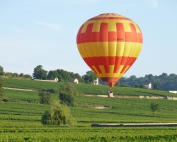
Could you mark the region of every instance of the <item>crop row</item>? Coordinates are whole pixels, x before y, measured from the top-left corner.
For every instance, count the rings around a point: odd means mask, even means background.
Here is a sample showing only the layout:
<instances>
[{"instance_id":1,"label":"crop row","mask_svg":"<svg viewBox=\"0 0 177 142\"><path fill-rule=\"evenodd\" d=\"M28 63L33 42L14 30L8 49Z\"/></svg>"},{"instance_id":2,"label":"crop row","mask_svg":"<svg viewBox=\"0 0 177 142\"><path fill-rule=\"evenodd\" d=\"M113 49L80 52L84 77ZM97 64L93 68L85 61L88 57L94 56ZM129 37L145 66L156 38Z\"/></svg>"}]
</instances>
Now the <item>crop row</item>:
<instances>
[{"instance_id":1,"label":"crop row","mask_svg":"<svg viewBox=\"0 0 177 142\"><path fill-rule=\"evenodd\" d=\"M46 141L46 142L51 141L75 141L79 142L84 141L91 141L95 142L102 141L118 141L125 142L123 141L130 142L141 142L145 141L150 142L156 141L154 142L165 142L169 141L172 142L176 142L177 139L176 128L173 129L169 128L160 128L162 129L154 128L146 128L148 129L140 128L133 129L131 128L86 128L88 129L82 128L60 128L56 129L56 128L52 129L48 128L50 129L35 129L29 130L31 129L24 130L20 129L15 131L12 130L14 129L9 129L9 132L3 133L5 132L0 131L0 141L6 142L9 141L17 142L31 141L35 141L39 142Z\"/></svg>"},{"instance_id":2,"label":"crop row","mask_svg":"<svg viewBox=\"0 0 177 142\"><path fill-rule=\"evenodd\" d=\"M70 107L71 113L73 116L78 122L79 126L88 124L89 126L93 123L108 123L139 122L176 122L177 114L173 112L177 111L176 101L161 100L157 100L133 99L108 98L90 97L81 96L79 97L75 97L75 105L74 107ZM2 108L0 111L0 119L3 120L10 120L27 121L25 120L32 121L40 121L41 116L45 111L49 109L49 105L45 105L30 103L22 103L8 102L6 103L0 103L0 107ZM150 109L150 106L151 102L159 103L160 109L157 113L156 111L156 116L154 116ZM103 109L96 109L97 106L105 106L109 108Z\"/></svg>"}]
</instances>

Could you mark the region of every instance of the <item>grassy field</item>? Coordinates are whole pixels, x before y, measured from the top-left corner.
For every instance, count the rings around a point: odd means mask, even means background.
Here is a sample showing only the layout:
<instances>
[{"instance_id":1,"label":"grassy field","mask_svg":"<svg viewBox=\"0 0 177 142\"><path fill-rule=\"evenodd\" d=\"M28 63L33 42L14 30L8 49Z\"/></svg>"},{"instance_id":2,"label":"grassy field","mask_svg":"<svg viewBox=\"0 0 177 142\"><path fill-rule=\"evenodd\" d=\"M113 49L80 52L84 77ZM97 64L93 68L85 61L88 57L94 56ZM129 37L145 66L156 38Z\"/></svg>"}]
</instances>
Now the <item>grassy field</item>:
<instances>
[{"instance_id":1,"label":"grassy field","mask_svg":"<svg viewBox=\"0 0 177 142\"><path fill-rule=\"evenodd\" d=\"M151 123L155 122L160 123L177 123L177 108L176 101L168 100L156 100L132 98L108 98L93 96L90 97L86 96L81 96L75 97L74 107L70 107L71 114L77 121L77 126L73 127L61 127L44 125L40 122L42 114L49 109L50 105L45 105L39 104L37 89L45 89L58 88L62 83L41 82L30 80L26 80L4 79L5 85L6 87L25 88L35 90L30 92L13 90L5 90L4 97L8 98L8 102L0 102L0 142L52 142L69 141L84 142L92 141L99 142L147 142L177 142L177 127L143 127L145 128L137 127L134 128L130 127L117 127L99 128L91 127L91 124L96 123ZM160 95L168 92L141 89L131 88L115 87L114 92L118 89L120 92L131 95L137 95L139 94L134 94L137 90L146 94ZM97 94L92 92L94 90L98 92L102 90L107 90L108 86L97 86L84 84L74 85L79 90L89 94ZM160 109L154 115L150 109L150 104L153 102L159 104ZM52 94L52 100L58 100L58 94ZM95 109L100 106L105 106L107 109ZM125 90L129 90L129 93L125 93Z\"/></svg>"}]
</instances>

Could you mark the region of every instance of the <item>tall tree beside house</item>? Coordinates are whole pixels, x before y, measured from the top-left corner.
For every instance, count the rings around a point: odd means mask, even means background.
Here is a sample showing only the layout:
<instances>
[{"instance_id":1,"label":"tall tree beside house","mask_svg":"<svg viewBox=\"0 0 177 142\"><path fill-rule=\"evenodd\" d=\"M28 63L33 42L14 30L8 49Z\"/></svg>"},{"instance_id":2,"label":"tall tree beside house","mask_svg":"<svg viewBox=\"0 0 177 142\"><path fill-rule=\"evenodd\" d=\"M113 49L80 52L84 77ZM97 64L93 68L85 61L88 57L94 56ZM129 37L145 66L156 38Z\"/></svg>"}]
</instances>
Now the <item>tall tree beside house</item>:
<instances>
[{"instance_id":1,"label":"tall tree beside house","mask_svg":"<svg viewBox=\"0 0 177 142\"><path fill-rule=\"evenodd\" d=\"M87 71L85 75L83 76L83 80L84 79L86 83L90 83L97 79L98 78L94 72L92 71Z\"/></svg>"},{"instance_id":2,"label":"tall tree beside house","mask_svg":"<svg viewBox=\"0 0 177 142\"><path fill-rule=\"evenodd\" d=\"M33 78L36 79L41 79L46 80L47 78L47 71L43 69L42 65L38 65L35 69L34 67Z\"/></svg>"},{"instance_id":3,"label":"tall tree beside house","mask_svg":"<svg viewBox=\"0 0 177 142\"><path fill-rule=\"evenodd\" d=\"M0 77L0 98L3 96L4 92L3 86L4 84L2 79Z\"/></svg>"},{"instance_id":4,"label":"tall tree beside house","mask_svg":"<svg viewBox=\"0 0 177 142\"><path fill-rule=\"evenodd\" d=\"M2 66L0 66L0 75L4 75L4 71Z\"/></svg>"},{"instance_id":5,"label":"tall tree beside house","mask_svg":"<svg viewBox=\"0 0 177 142\"><path fill-rule=\"evenodd\" d=\"M71 79L70 74L71 73L62 69L57 69L57 72L59 76L58 77L60 81L69 81Z\"/></svg>"},{"instance_id":6,"label":"tall tree beside house","mask_svg":"<svg viewBox=\"0 0 177 142\"><path fill-rule=\"evenodd\" d=\"M58 72L56 70L52 70L48 72L47 79L49 79L49 80L53 78L58 77Z\"/></svg>"},{"instance_id":7,"label":"tall tree beside house","mask_svg":"<svg viewBox=\"0 0 177 142\"><path fill-rule=\"evenodd\" d=\"M70 72L70 77L72 78L76 78L80 81L78 82L84 82L84 79L77 73Z\"/></svg>"}]
</instances>

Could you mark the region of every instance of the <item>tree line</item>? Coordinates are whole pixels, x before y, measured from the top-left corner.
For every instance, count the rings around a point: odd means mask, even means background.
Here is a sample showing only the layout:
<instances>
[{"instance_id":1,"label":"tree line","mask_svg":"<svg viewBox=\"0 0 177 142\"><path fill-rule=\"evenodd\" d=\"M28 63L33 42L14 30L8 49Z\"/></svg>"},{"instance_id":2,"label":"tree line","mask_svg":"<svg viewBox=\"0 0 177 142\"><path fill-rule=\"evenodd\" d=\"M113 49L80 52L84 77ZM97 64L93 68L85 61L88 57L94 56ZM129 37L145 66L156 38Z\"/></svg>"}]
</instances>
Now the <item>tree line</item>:
<instances>
[{"instance_id":1,"label":"tree line","mask_svg":"<svg viewBox=\"0 0 177 142\"><path fill-rule=\"evenodd\" d=\"M122 77L118 83L115 85L120 86L122 85L123 86L137 87L141 88L143 87L143 83L147 82L151 82L154 89L169 90L177 90L177 75L175 74L169 74L169 75L166 73L162 73L161 75L157 76L153 76L152 74L146 75L143 77L137 77L134 75L133 75L129 77Z\"/></svg>"},{"instance_id":2,"label":"tree line","mask_svg":"<svg viewBox=\"0 0 177 142\"><path fill-rule=\"evenodd\" d=\"M77 73L69 72L62 69L59 69L47 71L44 69L43 69L42 65L38 65L38 66L34 68L34 71L32 76L29 76L31 75L21 73L21 74L6 72L3 71L3 67L1 65L0 68L0 75L2 75L10 77L16 77L27 78L32 79L30 78L38 79L42 79L46 80L47 79L49 80L56 77L59 79L59 82L65 81L65 82L69 81L73 78L77 78L78 79L80 83L92 83L97 77L94 72L90 71L87 71L85 75L82 76ZM143 88L143 83L147 82L151 82L153 86L154 89L169 90L177 90L177 75L173 73L168 75L167 73L162 73L161 75L157 76L153 76L152 74L146 75L143 77L137 77L134 75L133 75L129 77L122 77L116 84L116 86L127 86L134 87ZM103 82L102 82L99 78L99 83L102 84L107 84Z\"/></svg>"},{"instance_id":3,"label":"tree line","mask_svg":"<svg viewBox=\"0 0 177 142\"><path fill-rule=\"evenodd\" d=\"M57 77L59 80L57 81L62 82L62 81L66 82L69 81L74 78L76 78L80 81L78 82L85 83L90 83L94 81L97 77L94 72L90 71L87 71L85 75L81 76L77 73L69 72L62 69L50 70L49 72L44 69L43 69L42 65L38 65L38 66L34 68L33 77L35 79L49 80L53 79Z\"/></svg>"},{"instance_id":4,"label":"tree line","mask_svg":"<svg viewBox=\"0 0 177 142\"><path fill-rule=\"evenodd\" d=\"M28 74L20 73L21 74L16 73L6 72L4 72L4 70L2 66L0 66L0 76L14 77L23 78L28 79L32 79L32 76Z\"/></svg>"},{"instance_id":5,"label":"tree line","mask_svg":"<svg viewBox=\"0 0 177 142\"><path fill-rule=\"evenodd\" d=\"M95 73L91 71L87 71L85 75L82 76L77 73L75 73L63 70L64 69L59 69L47 71L48 70L43 69L43 67L42 65L38 65L38 66L34 68L34 70L32 74L32 77L31 75L22 73L18 74L19 73L4 72L4 70L2 66L0 66L0 76L15 77L19 78L32 79L33 79L50 80L56 78L57 76L59 82L65 82L69 81L74 78L77 78L80 83L92 83L95 79L96 81L97 77Z\"/></svg>"}]
</instances>

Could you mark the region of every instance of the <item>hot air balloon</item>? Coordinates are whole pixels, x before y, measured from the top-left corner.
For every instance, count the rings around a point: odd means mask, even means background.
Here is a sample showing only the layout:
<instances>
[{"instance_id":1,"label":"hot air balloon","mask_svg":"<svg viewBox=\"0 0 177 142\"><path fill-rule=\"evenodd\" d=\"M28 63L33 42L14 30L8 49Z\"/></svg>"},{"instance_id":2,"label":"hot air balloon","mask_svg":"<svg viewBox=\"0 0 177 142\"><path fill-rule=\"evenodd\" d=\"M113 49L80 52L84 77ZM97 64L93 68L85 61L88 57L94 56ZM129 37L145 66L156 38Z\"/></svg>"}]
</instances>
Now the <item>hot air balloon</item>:
<instances>
[{"instance_id":1,"label":"hot air balloon","mask_svg":"<svg viewBox=\"0 0 177 142\"><path fill-rule=\"evenodd\" d=\"M130 19L115 13L105 13L94 17L90 19L83 23L79 30L77 34L77 46L81 56L86 63L102 81L106 82L110 86L110 90L116 83L127 71L133 64L136 60L139 55L142 48L143 39L141 31L137 24Z\"/></svg>"}]
</instances>

